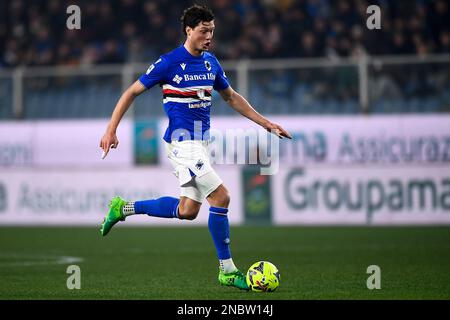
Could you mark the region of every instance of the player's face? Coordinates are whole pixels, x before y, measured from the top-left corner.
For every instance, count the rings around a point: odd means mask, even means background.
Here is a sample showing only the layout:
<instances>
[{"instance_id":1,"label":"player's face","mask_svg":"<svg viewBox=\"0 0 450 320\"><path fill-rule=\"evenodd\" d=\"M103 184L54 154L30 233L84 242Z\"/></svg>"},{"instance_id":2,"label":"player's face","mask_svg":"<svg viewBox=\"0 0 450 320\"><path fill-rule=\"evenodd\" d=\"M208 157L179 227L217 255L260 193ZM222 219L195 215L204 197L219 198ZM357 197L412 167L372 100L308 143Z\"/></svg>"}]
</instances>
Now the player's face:
<instances>
[{"instance_id":1,"label":"player's face","mask_svg":"<svg viewBox=\"0 0 450 320\"><path fill-rule=\"evenodd\" d=\"M215 29L214 20L208 22L201 22L193 29L189 27L187 29L188 39L191 44L195 50L200 51L205 51L209 50L213 36L214 30Z\"/></svg>"}]
</instances>

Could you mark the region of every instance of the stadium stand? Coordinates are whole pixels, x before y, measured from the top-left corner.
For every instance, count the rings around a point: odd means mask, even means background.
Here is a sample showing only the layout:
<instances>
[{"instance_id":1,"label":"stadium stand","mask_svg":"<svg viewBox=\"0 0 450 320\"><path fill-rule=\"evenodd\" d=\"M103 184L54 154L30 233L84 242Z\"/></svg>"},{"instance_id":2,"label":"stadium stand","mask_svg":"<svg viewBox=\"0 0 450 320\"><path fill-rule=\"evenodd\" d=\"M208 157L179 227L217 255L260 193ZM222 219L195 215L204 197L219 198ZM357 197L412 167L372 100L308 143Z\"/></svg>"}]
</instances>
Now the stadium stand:
<instances>
[{"instance_id":1,"label":"stadium stand","mask_svg":"<svg viewBox=\"0 0 450 320\"><path fill-rule=\"evenodd\" d=\"M309 0L215 0L207 2L215 12L217 29L212 50L220 60L291 58L325 58L338 61L342 58L385 55L415 55L419 57L435 54L450 54L449 4L444 0L353 1ZM0 2L0 71L23 66L88 66L130 63L150 63L183 41L178 17L186 5L185 1L159 0L146 1L130 0L96 1L17 0ZM258 70L249 72L249 99L265 113L333 114L366 112L358 104L358 70L354 67L343 68L329 74L327 68L318 70L300 69ZM450 82L449 62L441 64L373 66L369 67L370 101L370 113L417 112L440 112L449 110ZM65 83L55 87L55 79L50 77L44 80L25 79L24 118L70 117L91 118L105 117L109 115L122 89L120 81L96 81ZM0 118L12 118L11 79L0 77ZM365 28L368 4L378 4L383 12L382 29L373 31ZM80 6L82 13L82 30L67 30L65 8L74 3ZM162 111L157 107L149 109L143 97L136 102L135 116L160 115ZM217 100L215 111L219 114L230 114L230 109ZM160 94L154 90L149 93L151 105L160 100Z\"/></svg>"}]
</instances>

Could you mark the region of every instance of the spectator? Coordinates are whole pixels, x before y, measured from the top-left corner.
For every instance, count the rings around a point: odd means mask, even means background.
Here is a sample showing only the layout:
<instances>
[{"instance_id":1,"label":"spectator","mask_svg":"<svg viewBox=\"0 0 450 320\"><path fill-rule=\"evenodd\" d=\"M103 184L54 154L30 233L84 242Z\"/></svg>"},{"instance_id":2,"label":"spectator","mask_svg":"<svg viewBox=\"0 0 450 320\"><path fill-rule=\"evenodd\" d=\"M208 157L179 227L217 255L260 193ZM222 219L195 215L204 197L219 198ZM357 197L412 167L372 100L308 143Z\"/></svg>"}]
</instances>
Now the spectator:
<instances>
[{"instance_id":1,"label":"spectator","mask_svg":"<svg viewBox=\"0 0 450 320\"><path fill-rule=\"evenodd\" d=\"M217 23L216 37L218 45L213 50L220 59L288 57L344 57L362 55L449 53L449 30L450 12L448 2L444 0L426 1L420 0L374 1L382 6L382 30L367 30L366 25L368 0L345 0L341 1L321 0L214 0L209 3L215 12ZM125 0L103 1L35 0L27 6L23 0L0 1L0 67L14 67L20 65L79 64L117 63L124 62L145 62L181 42L180 24L173 23L186 5L185 1L165 0ZM65 28L66 15L65 8L76 3L82 11L82 28L71 33Z\"/></svg>"}]
</instances>

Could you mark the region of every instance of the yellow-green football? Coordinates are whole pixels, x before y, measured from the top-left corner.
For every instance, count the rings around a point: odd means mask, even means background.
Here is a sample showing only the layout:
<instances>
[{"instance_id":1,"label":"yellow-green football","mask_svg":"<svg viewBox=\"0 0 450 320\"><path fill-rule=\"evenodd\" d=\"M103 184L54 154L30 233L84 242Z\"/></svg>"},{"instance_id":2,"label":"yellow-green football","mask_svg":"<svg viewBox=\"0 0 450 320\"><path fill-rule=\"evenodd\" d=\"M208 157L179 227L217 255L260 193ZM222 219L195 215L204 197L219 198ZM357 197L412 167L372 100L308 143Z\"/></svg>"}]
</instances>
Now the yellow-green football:
<instances>
[{"instance_id":1,"label":"yellow-green football","mask_svg":"<svg viewBox=\"0 0 450 320\"><path fill-rule=\"evenodd\" d=\"M280 283L280 273L275 265L267 261L258 261L251 266L248 270L246 276L246 281L248 285L252 291L263 292L272 292L276 290Z\"/></svg>"}]
</instances>

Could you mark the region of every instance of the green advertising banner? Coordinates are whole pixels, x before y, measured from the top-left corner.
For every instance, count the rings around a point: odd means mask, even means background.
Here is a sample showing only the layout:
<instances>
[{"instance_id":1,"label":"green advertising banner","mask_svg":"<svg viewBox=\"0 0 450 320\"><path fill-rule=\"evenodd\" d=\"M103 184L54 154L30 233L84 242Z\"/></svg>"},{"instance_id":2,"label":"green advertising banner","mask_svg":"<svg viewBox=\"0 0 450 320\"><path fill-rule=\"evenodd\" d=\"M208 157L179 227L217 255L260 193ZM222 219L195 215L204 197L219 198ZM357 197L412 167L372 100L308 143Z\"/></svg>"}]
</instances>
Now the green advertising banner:
<instances>
[{"instance_id":1,"label":"green advertising banner","mask_svg":"<svg viewBox=\"0 0 450 320\"><path fill-rule=\"evenodd\" d=\"M260 175L260 166L245 166L242 170L242 179L243 187L245 223L250 224L270 224L272 215L271 182L269 175Z\"/></svg>"},{"instance_id":2,"label":"green advertising banner","mask_svg":"<svg viewBox=\"0 0 450 320\"><path fill-rule=\"evenodd\" d=\"M134 128L134 161L136 165L158 164L158 120L139 120L135 121Z\"/></svg>"}]
</instances>

